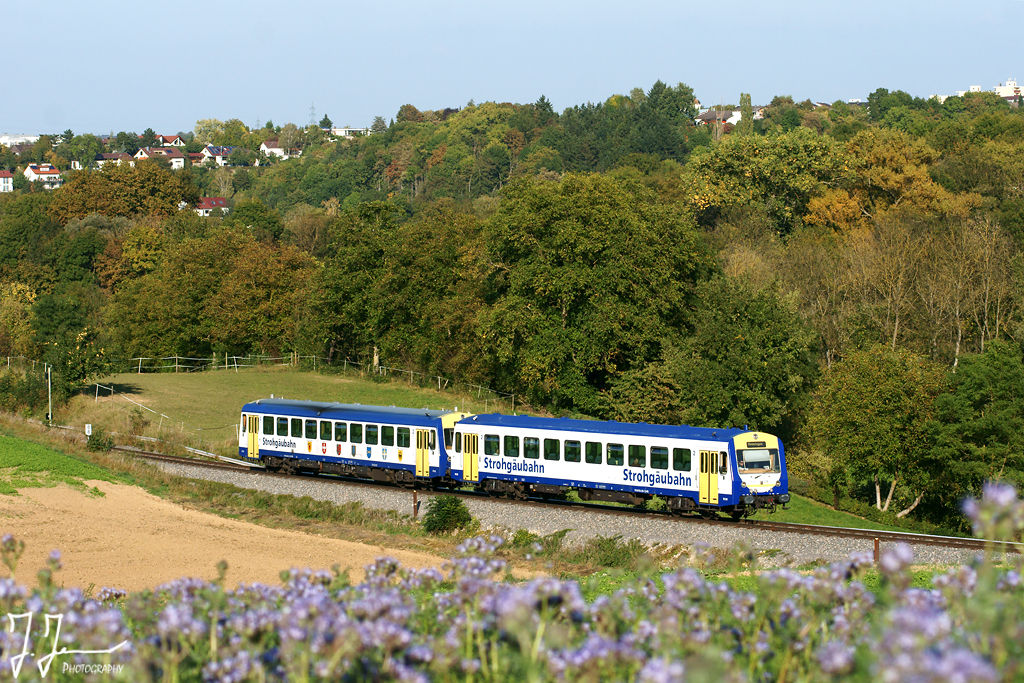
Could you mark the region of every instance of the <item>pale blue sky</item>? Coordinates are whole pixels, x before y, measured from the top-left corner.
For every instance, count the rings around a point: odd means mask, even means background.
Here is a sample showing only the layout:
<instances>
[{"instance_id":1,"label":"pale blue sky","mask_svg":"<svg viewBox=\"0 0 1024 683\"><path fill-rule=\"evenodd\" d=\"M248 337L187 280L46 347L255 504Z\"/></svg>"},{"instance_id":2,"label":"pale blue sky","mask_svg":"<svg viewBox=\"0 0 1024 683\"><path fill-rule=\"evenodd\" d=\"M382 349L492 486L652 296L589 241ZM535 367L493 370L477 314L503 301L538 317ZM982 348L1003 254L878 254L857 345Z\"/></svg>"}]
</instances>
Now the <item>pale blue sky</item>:
<instances>
[{"instance_id":1,"label":"pale blue sky","mask_svg":"<svg viewBox=\"0 0 1024 683\"><path fill-rule=\"evenodd\" d=\"M545 94L557 111L662 81L688 84L704 104L738 102L740 92L750 92L755 105L780 94L822 102L865 97L878 86L918 95L950 94L976 84L986 91L1012 77L1024 82L1024 3L1020 0L865 0L837 3L803 0L734 0L720 3L643 0L633 2L533 0L503 3L456 0L351 4L312 0L293 4L260 0L183 0L141 4L119 0L57 0L45 3L16 0L4 9L7 65L0 80L0 133L137 131L151 127L162 134L191 130L199 118L238 118L247 123L308 124L311 105L337 125L368 126L376 114L391 120L404 102L425 110L464 106L470 100L528 103Z\"/></svg>"}]
</instances>

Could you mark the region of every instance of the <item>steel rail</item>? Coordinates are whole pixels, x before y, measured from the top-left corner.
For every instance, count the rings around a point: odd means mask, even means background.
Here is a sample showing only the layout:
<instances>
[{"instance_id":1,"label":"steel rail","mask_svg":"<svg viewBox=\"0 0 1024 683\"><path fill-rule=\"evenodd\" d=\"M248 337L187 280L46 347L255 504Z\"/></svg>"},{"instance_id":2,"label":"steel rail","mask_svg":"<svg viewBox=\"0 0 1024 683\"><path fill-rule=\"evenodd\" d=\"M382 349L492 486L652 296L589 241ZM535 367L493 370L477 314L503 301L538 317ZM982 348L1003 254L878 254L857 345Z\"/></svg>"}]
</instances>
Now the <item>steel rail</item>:
<instances>
[{"instance_id":1,"label":"steel rail","mask_svg":"<svg viewBox=\"0 0 1024 683\"><path fill-rule=\"evenodd\" d=\"M975 538L940 536L907 532L799 524L747 518L739 521L673 515L665 511L651 511L627 507L617 507L596 503L535 499L517 500L494 496L483 491L454 489L446 490L423 490L424 495L452 495L472 499L483 499L499 503L541 508L586 509L597 514L621 516L628 515L652 515L679 522L756 529L772 532L858 539L883 543L901 543L983 551L992 550L1003 552L1024 552L1024 544L1000 542ZM115 446L114 450L125 452L149 460L205 468L244 472L258 472L265 476L290 479L301 478L342 485L357 484L363 487L374 487L390 491L407 490L412 494L420 489L337 475L321 475L315 472L285 473L270 472L260 466L245 466L236 461L217 462L203 458L176 456L146 451L134 447Z\"/></svg>"}]
</instances>

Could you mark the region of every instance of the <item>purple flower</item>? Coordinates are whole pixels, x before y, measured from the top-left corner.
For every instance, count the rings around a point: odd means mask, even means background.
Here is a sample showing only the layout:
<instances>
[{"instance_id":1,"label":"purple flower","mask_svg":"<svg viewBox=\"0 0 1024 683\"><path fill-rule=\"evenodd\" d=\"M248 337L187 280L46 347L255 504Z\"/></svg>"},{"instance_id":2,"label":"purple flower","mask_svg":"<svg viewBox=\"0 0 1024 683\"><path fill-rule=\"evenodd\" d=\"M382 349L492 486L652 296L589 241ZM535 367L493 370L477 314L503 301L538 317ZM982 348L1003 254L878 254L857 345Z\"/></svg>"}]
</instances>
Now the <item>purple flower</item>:
<instances>
[{"instance_id":1,"label":"purple flower","mask_svg":"<svg viewBox=\"0 0 1024 683\"><path fill-rule=\"evenodd\" d=\"M637 683L682 683L686 680L684 675L685 671L683 664L679 661L669 660L660 657L649 660L643 667L638 674L636 680Z\"/></svg>"},{"instance_id":2,"label":"purple flower","mask_svg":"<svg viewBox=\"0 0 1024 683\"><path fill-rule=\"evenodd\" d=\"M891 579L903 574L903 573L910 565L913 560L913 552L911 547L904 543L897 543L892 548L888 548L882 552L879 562L879 567L880 571Z\"/></svg>"},{"instance_id":3,"label":"purple flower","mask_svg":"<svg viewBox=\"0 0 1024 683\"><path fill-rule=\"evenodd\" d=\"M823 672L830 674L845 674L852 670L854 659L854 648L840 641L833 640L824 644L816 653L817 660Z\"/></svg>"}]
</instances>

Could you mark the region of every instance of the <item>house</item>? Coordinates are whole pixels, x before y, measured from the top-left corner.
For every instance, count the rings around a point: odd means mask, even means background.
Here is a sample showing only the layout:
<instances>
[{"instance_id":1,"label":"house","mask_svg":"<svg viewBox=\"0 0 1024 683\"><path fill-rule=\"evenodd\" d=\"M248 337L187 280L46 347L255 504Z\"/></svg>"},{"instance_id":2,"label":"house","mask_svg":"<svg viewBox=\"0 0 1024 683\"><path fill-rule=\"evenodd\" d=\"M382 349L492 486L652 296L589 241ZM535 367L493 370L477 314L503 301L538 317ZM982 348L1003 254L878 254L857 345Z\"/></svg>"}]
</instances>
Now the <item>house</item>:
<instances>
[{"instance_id":1,"label":"house","mask_svg":"<svg viewBox=\"0 0 1024 683\"><path fill-rule=\"evenodd\" d=\"M0 170L0 192L13 192L13 172L5 170Z\"/></svg>"},{"instance_id":2,"label":"house","mask_svg":"<svg viewBox=\"0 0 1024 683\"><path fill-rule=\"evenodd\" d=\"M263 142L260 147L261 152L268 157L275 156L283 160L302 155L301 151L293 149L287 152L284 149L280 144L278 138L270 139Z\"/></svg>"},{"instance_id":3,"label":"house","mask_svg":"<svg viewBox=\"0 0 1024 683\"><path fill-rule=\"evenodd\" d=\"M370 134L370 129L366 128L352 128L347 126L342 128L332 128L328 131L333 137L348 138L353 138L357 136L364 136Z\"/></svg>"},{"instance_id":4,"label":"house","mask_svg":"<svg viewBox=\"0 0 1024 683\"><path fill-rule=\"evenodd\" d=\"M227 163L227 159L236 148L232 146L222 146L206 145L201 152L204 162L212 160L219 166L224 167Z\"/></svg>"},{"instance_id":5,"label":"house","mask_svg":"<svg viewBox=\"0 0 1024 683\"><path fill-rule=\"evenodd\" d=\"M105 164L111 163L119 165L122 163L126 163L130 166L135 166L135 160L132 155L125 153L100 153L95 156L94 162L98 168L102 168Z\"/></svg>"},{"instance_id":6,"label":"house","mask_svg":"<svg viewBox=\"0 0 1024 683\"><path fill-rule=\"evenodd\" d=\"M145 147L138 150L134 156L135 160L140 160L152 158L163 159L169 161L172 169L179 169L184 168L185 157L181 151L174 147Z\"/></svg>"},{"instance_id":7,"label":"house","mask_svg":"<svg viewBox=\"0 0 1024 683\"><path fill-rule=\"evenodd\" d=\"M186 144L179 135L173 135L169 136L159 136L159 141L161 146L168 147L172 146L175 147L185 147Z\"/></svg>"},{"instance_id":8,"label":"house","mask_svg":"<svg viewBox=\"0 0 1024 683\"><path fill-rule=\"evenodd\" d=\"M25 169L23 173L27 180L31 182L41 182L45 189L54 189L62 185L63 179L59 170L49 163L42 163L40 164L29 164Z\"/></svg>"},{"instance_id":9,"label":"house","mask_svg":"<svg viewBox=\"0 0 1024 683\"><path fill-rule=\"evenodd\" d=\"M697 125L726 124L734 126L742 120L742 114L740 109L728 109L720 110L710 109L697 116L695 122Z\"/></svg>"},{"instance_id":10,"label":"house","mask_svg":"<svg viewBox=\"0 0 1024 683\"><path fill-rule=\"evenodd\" d=\"M220 209L223 215L230 211L227 205L225 197L204 197L200 203L195 206L195 210L198 215L202 217L209 217L214 209Z\"/></svg>"}]
</instances>

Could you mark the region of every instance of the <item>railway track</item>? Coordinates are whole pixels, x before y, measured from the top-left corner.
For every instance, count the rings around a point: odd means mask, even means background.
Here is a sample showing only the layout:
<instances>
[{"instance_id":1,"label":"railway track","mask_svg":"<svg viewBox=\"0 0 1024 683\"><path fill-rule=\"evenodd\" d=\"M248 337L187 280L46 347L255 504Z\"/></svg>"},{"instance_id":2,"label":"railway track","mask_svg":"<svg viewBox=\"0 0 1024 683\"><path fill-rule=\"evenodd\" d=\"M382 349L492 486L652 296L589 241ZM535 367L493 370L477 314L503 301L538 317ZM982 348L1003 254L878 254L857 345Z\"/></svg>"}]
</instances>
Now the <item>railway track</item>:
<instances>
[{"instance_id":1,"label":"railway track","mask_svg":"<svg viewBox=\"0 0 1024 683\"><path fill-rule=\"evenodd\" d=\"M563 508L588 509L597 514L612 516L653 515L686 523L757 529L771 532L857 539L874 542L876 550L881 543L905 543L911 545L925 545L946 548L982 551L992 549L1003 552L1024 552L1024 544L993 542L974 538L942 536L870 529L821 526L778 522L762 519L746 519L738 521L686 516L674 516L662 511L651 511L593 503L532 499L514 502L494 497L482 491L450 490L443 493L473 499L485 499L500 503L539 508ZM214 469L248 472L262 472L264 476L286 479L315 479L320 482L347 486L353 484L390 491L397 489L394 485L331 475L324 476L311 473L290 474L269 472L261 467L230 460L222 462L204 458L175 456L151 452L129 447L118 446L113 449L152 461ZM408 489L414 498L419 491ZM428 491L426 495L438 495L436 491Z\"/></svg>"}]
</instances>

